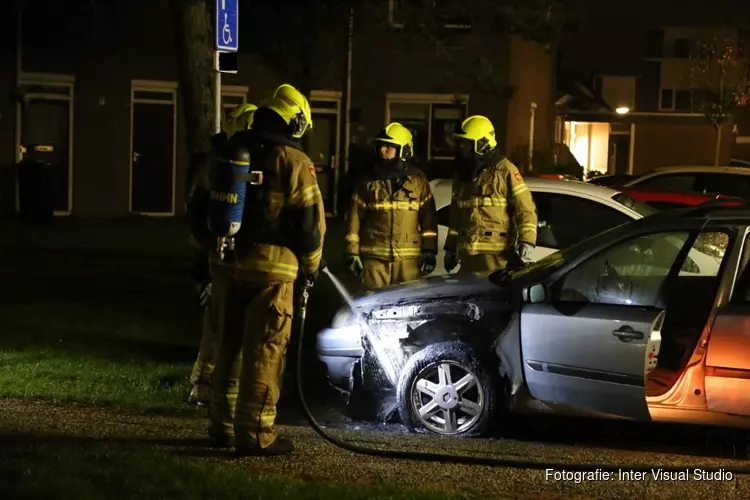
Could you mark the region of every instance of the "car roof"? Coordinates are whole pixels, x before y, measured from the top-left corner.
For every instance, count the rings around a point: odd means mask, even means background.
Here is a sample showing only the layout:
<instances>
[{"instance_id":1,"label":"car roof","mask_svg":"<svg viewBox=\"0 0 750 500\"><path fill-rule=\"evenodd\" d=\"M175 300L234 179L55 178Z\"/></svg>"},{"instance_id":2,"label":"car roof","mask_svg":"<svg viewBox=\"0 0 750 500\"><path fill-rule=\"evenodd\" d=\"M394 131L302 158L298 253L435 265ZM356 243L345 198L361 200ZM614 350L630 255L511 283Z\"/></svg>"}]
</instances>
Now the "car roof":
<instances>
[{"instance_id":1,"label":"car roof","mask_svg":"<svg viewBox=\"0 0 750 500\"><path fill-rule=\"evenodd\" d=\"M611 200L613 196L619 193L620 191L604 186L577 181L526 177L524 181L531 191L543 191L563 193L572 193L589 198L603 200ZM432 180L432 189L448 189L452 184L452 179L443 178Z\"/></svg>"},{"instance_id":2,"label":"car roof","mask_svg":"<svg viewBox=\"0 0 750 500\"><path fill-rule=\"evenodd\" d=\"M722 165L718 166L702 165L696 165L694 166L678 166L660 167L655 169L650 172L643 174L644 176L655 173L674 173L687 172L710 173L715 173L717 172L741 175L750 175L750 169L743 167L739 167Z\"/></svg>"}]
</instances>

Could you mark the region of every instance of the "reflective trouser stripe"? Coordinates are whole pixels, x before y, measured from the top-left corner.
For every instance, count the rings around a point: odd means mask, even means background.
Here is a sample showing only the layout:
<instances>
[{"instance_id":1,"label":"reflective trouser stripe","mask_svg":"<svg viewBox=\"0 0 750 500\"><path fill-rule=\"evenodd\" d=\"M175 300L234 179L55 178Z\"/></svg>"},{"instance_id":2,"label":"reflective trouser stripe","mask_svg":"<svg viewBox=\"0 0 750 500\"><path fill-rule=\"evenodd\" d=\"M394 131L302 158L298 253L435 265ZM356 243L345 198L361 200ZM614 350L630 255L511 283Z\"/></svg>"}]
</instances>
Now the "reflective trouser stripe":
<instances>
[{"instance_id":1,"label":"reflective trouser stripe","mask_svg":"<svg viewBox=\"0 0 750 500\"><path fill-rule=\"evenodd\" d=\"M213 434L235 435L235 443L240 446L253 446L257 443L264 447L269 446L277 437L275 426L276 408L280 395L280 380L284 366L284 358L292 327L293 282L281 282L262 284L255 286L246 283L241 285L246 290L237 290L231 282L220 279L214 281L213 293L217 294L216 323L221 335L212 382L212 398L209 413ZM237 299L242 300L241 307L237 307Z\"/></svg>"}]
</instances>

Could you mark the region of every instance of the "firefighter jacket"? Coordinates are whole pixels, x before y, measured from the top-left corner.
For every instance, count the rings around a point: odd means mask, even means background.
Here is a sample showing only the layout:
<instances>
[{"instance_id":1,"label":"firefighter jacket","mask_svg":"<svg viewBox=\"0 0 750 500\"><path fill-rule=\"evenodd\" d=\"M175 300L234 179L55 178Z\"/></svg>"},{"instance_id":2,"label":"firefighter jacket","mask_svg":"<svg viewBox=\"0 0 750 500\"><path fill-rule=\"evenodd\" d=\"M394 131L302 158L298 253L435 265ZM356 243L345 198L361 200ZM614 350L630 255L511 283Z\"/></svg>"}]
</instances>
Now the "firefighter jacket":
<instances>
[{"instance_id":1,"label":"firefighter jacket","mask_svg":"<svg viewBox=\"0 0 750 500\"><path fill-rule=\"evenodd\" d=\"M537 219L536 208L531 194L516 166L507 159L503 158L494 165L481 169L471 181L462 181L457 178L453 182L448 235L444 246L445 250L471 255L500 253L515 243L536 244Z\"/></svg>"},{"instance_id":2,"label":"firefighter jacket","mask_svg":"<svg viewBox=\"0 0 750 500\"><path fill-rule=\"evenodd\" d=\"M254 157L262 164L251 168L261 167L263 174L263 188L266 194L262 207L251 207L246 201L242 227L235 237L237 261L228 263L217 258L212 258L212 270L228 271L241 281L264 283L276 281L290 282L296 279L300 271L305 274L311 274L318 270L322 259L324 235L326 230L324 205L312 161L295 142L281 139L269 145L266 141L265 152Z\"/></svg>"},{"instance_id":3,"label":"firefighter jacket","mask_svg":"<svg viewBox=\"0 0 750 500\"><path fill-rule=\"evenodd\" d=\"M418 258L423 251L437 253L437 223L435 203L428 179L419 169L409 167L404 178L398 181L394 179L366 179L359 183L352 197L348 218L348 231L346 237L346 254L358 255L362 258L372 258L387 261L396 261Z\"/></svg>"},{"instance_id":4,"label":"firefighter jacket","mask_svg":"<svg viewBox=\"0 0 750 500\"><path fill-rule=\"evenodd\" d=\"M192 155L189 167L191 182L186 200L186 217L190 233L189 240L191 251L191 274L195 281L204 284L210 281L208 265L209 253L216 243L208 224L208 209L210 190L209 170L211 163L226 140L226 135L222 133L215 135L212 139L212 150Z\"/></svg>"}]
</instances>

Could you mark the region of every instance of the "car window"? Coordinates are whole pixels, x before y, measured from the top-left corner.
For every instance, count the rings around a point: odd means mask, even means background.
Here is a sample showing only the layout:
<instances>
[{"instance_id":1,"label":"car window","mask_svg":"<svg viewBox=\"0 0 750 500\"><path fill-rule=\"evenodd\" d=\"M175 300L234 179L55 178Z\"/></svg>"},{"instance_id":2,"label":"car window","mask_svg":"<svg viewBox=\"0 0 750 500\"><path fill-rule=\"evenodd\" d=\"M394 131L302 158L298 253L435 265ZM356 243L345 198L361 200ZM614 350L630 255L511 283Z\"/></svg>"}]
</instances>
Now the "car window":
<instances>
[{"instance_id":1,"label":"car window","mask_svg":"<svg viewBox=\"0 0 750 500\"><path fill-rule=\"evenodd\" d=\"M593 235L622 224L631 220L628 216L600 203L575 196L540 192L534 192L533 197L536 205L538 220L537 245L548 248L559 249L565 248Z\"/></svg>"},{"instance_id":2,"label":"car window","mask_svg":"<svg viewBox=\"0 0 750 500\"><path fill-rule=\"evenodd\" d=\"M750 175L724 174L719 173L713 174L701 174L699 186L701 191L708 193L730 195L745 198L750 198Z\"/></svg>"},{"instance_id":3,"label":"car window","mask_svg":"<svg viewBox=\"0 0 750 500\"><path fill-rule=\"evenodd\" d=\"M689 232L664 232L631 238L597 254L571 271L558 282L555 295L558 301L653 307L657 304L662 286L681 251L689 237Z\"/></svg>"},{"instance_id":4,"label":"car window","mask_svg":"<svg viewBox=\"0 0 750 500\"><path fill-rule=\"evenodd\" d=\"M635 184L639 187L647 187L651 189L675 190L688 191L695 191L697 182L697 174L665 174L649 178Z\"/></svg>"},{"instance_id":5,"label":"car window","mask_svg":"<svg viewBox=\"0 0 750 500\"><path fill-rule=\"evenodd\" d=\"M716 231L704 231L699 234L695 240L679 272L679 276L691 276L718 277L722 263L730 242L728 233Z\"/></svg>"}]
</instances>

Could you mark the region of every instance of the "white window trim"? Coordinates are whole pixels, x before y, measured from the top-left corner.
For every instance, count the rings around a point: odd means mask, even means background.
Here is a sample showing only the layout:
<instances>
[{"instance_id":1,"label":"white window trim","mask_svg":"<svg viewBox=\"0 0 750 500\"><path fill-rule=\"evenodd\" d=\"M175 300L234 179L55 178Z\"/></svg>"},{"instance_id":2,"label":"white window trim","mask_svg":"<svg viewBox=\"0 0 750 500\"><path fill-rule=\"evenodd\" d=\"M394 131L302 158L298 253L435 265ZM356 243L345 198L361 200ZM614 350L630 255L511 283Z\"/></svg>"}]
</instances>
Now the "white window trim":
<instances>
[{"instance_id":1,"label":"white window trim","mask_svg":"<svg viewBox=\"0 0 750 500\"><path fill-rule=\"evenodd\" d=\"M676 89L672 88L660 88L659 93L659 111L674 111L675 102L676 96ZM663 107L662 98L662 93L666 90L672 90L672 98L671 107Z\"/></svg>"},{"instance_id":2,"label":"white window trim","mask_svg":"<svg viewBox=\"0 0 750 500\"><path fill-rule=\"evenodd\" d=\"M340 163L341 141L342 100L343 92L334 90L311 90L309 98L312 114L332 115L336 115L335 136L335 143L333 152L331 169L333 177L333 189L331 202L332 206L332 210L326 211L326 217L335 217L338 213L338 195L340 179L339 167ZM315 102L330 102L335 103L335 107L316 107ZM343 146L348 148L349 138L345 138L347 143Z\"/></svg>"},{"instance_id":3,"label":"white window trim","mask_svg":"<svg viewBox=\"0 0 750 500\"><path fill-rule=\"evenodd\" d=\"M396 29L402 29L405 25L402 23L400 23L395 20L395 0L388 0L388 19L390 27ZM470 29L472 26L469 24L457 24L447 23L442 26L447 29Z\"/></svg>"},{"instance_id":4,"label":"white window trim","mask_svg":"<svg viewBox=\"0 0 750 500\"><path fill-rule=\"evenodd\" d=\"M64 87L68 89L67 95L63 94L30 93L25 95L30 98L53 100L67 100L69 104L68 145L68 199L67 210L59 211L54 211L54 215L61 216L68 216L72 214L73 206L74 154L73 150L74 140L74 106L75 75L40 73L32 73L22 72L19 79L21 85L42 85L58 87ZM16 162L20 161L21 157L22 114L21 103L16 103L16 121L15 140ZM17 177L15 183L15 210L20 211L19 186Z\"/></svg>"},{"instance_id":5,"label":"white window trim","mask_svg":"<svg viewBox=\"0 0 750 500\"><path fill-rule=\"evenodd\" d=\"M130 98L130 142L128 162L129 166L128 187L128 213L156 217L169 217L175 215L176 195L177 137L178 124L177 117L178 101L178 82L162 81L139 80L133 79L131 83ZM172 195L170 212L133 212L133 157L134 107L135 103L145 103L157 105L171 105L173 109L173 134L172 163ZM143 92L161 92L172 96L168 99L135 99L136 91Z\"/></svg>"},{"instance_id":6,"label":"white window trim","mask_svg":"<svg viewBox=\"0 0 750 500\"><path fill-rule=\"evenodd\" d=\"M387 124L391 122L390 111L391 104L428 104L428 123L427 156L426 161L437 160L451 160L453 157L439 156L432 157L433 104L465 105L465 117L469 116L468 111L469 95L463 94L441 94L397 93L387 93L386 98L385 123Z\"/></svg>"}]
</instances>

